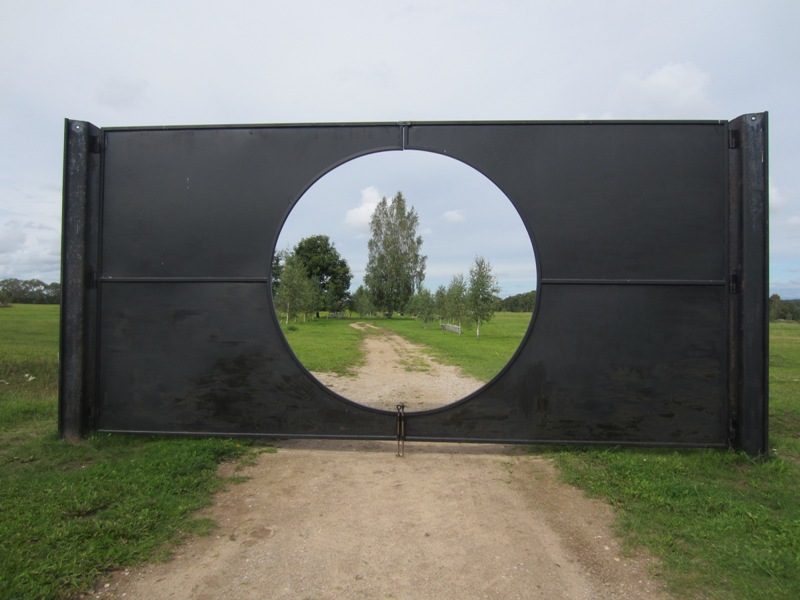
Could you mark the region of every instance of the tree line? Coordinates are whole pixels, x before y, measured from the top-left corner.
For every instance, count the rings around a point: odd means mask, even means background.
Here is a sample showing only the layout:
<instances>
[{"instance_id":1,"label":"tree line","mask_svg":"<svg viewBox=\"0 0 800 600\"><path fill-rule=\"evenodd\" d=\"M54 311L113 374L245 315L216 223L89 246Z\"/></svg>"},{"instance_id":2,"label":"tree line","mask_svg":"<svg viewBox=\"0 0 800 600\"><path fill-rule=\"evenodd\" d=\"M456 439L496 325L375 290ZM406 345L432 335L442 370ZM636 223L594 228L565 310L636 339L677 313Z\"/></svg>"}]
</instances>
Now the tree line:
<instances>
[{"instance_id":1,"label":"tree line","mask_svg":"<svg viewBox=\"0 0 800 600\"><path fill-rule=\"evenodd\" d=\"M13 278L0 280L0 306L7 307L13 304L60 304L61 294L61 284L56 282L54 283L45 283L37 279L22 280Z\"/></svg>"},{"instance_id":2,"label":"tree line","mask_svg":"<svg viewBox=\"0 0 800 600\"><path fill-rule=\"evenodd\" d=\"M423 240L417 233L419 218L414 208L409 207L401 191L391 199L382 198L371 217L367 264L363 283L351 297L348 291L353 273L327 236L318 235L303 239L291 250L279 251L273 258L272 287L275 304L286 320L309 316L322 310L337 313L348 309L366 315L382 314L391 319L392 314L409 312L417 315L425 325L435 319L457 324L475 324L478 337L481 324L488 322L500 306L499 287L490 263L478 255L467 276L461 274L453 276L448 286L441 286L433 293L423 286L427 257L421 252Z\"/></svg>"},{"instance_id":3,"label":"tree line","mask_svg":"<svg viewBox=\"0 0 800 600\"><path fill-rule=\"evenodd\" d=\"M784 320L789 320L800 321L800 300L782 300L777 293L769 297L769 321Z\"/></svg>"},{"instance_id":4,"label":"tree line","mask_svg":"<svg viewBox=\"0 0 800 600\"><path fill-rule=\"evenodd\" d=\"M434 321L462 326L475 325L476 336L480 337L480 326L491 319L500 306L499 287L490 263L479 255L470 269L468 278L461 274L454 275L447 286L441 285L433 292L423 286L419 287L400 312L414 314L425 326ZM354 295L352 305L355 311L363 315L383 314L383 307L375 305L373 297L365 286L359 286Z\"/></svg>"},{"instance_id":5,"label":"tree line","mask_svg":"<svg viewBox=\"0 0 800 600\"><path fill-rule=\"evenodd\" d=\"M536 300L536 290L525 292L526 293L517 294L501 300L499 300L499 310L507 312L532 312L534 308Z\"/></svg>"},{"instance_id":6,"label":"tree line","mask_svg":"<svg viewBox=\"0 0 800 600\"><path fill-rule=\"evenodd\" d=\"M352 273L346 261L338 252L328 236L316 235L300 241L292 251L285 250L274 254L272 269L272 291L275 304L285 314L286 322L300 315L306 317L314 312L318 318L321 310L332 312L340 312L346 309L350 301L349 289L352 278Z\"/></svg>"}]
</instances>

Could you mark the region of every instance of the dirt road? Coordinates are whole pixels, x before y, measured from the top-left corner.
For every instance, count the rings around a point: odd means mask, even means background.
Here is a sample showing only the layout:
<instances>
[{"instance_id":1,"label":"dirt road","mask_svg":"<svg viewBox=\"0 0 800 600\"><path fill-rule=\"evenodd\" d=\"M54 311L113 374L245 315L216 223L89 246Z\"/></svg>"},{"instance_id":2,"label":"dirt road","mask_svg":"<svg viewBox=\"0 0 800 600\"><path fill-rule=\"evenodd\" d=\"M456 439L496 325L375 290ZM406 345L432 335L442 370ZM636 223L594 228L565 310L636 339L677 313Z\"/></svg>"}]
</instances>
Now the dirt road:
<instances>
[{"instance_id":1,"label":"dirt road","mask_svg":"<svg viewBox=\"0 0 800 600\"><path fill-rule=\"evenodd\" d=\"M613 514L608 506L559 481L554 465L544 458L526 455L516 446L406 443L406 457L395 457L396 446L393 442L317 441L280 442L278 454L262 454L255 465L243 471L249 481L230 485L203 514L220 524L211 536L194 538L179 548L171 561L117 574L90 596L99 598L208 600L225 599L395 599L436 600L499 599L668 599L650 573L656 563L645 556L624 556L611 528ZM385 381L399 367L389 359L384 367ZM381 354L397 357L387 344ZM230 474L232 465L226 465L222 474Z\"/></svg>"},{"instance_id":2,"label":"dirt road","mask_svg":"<svg viewBox=\"0 0 800 600\"><path fill-rule=\"evenodd\" d=\"M353 375L341 376L334 373L313 373L315 377L331 389L347 398L368 406L394 411L399 398L405 403L407 412L430 409L449 404L466 396L483 386L485 382L465 375L458 367L442 365L431 358L424 349L385 329L366 323L354 323L350 326L367 332L364 343L366 359L363 365L354 370ZM450 332L441 335L455 335Z\"/></svg>"}]
</instances>

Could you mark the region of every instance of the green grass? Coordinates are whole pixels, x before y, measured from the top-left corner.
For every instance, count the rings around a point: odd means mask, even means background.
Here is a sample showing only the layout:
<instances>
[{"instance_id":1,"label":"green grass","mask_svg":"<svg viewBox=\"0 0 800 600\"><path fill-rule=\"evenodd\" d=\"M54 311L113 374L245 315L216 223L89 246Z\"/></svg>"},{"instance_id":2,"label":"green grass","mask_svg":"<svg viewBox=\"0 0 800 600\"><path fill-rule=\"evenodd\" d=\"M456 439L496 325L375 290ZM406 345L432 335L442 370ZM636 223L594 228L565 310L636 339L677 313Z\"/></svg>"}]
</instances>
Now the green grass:
<instances>
[{"instance_id":1,"label":"green grass","mask_svg":"<svg viewBox=\"0 0 800 600\"><path fill-rule=\"evenodd\" d=\"M282 326L287 340L300 361L311 371L331 371L343 374L350 372L353 367L363 364L363 339L365 334L349 326L356 322L365 322L396 332L411 342L424 345L428 353L444 364L459 366L468 374L484 381L490 380L506 365L518 347L530 321L531 313L497 313L493 319L481 327L481 338L476 338L474 331L464 330L463 335L442 331L436 323L429 324L426 329L416 318L400 316L340 319L316 319L303 323L290 324L289 328ZM410 370L418 369L418 365L407 365Z\"/></svg>"},{"instance_id":2,"label":"green grass","mask_svg":"<svg viewBox=\"0 0 800 600\"><path fill-rule=\"evenodd\" d=\"M5 439L7 429L26 424L23 428L43 426L47 419L57 419L57 406L53 401L58 389L58 329L59 307L47 305L20 305L0 310L0 431ZM4 443L0 441L0 458Z\"/></svg>"},{"instance_id":3,"label":"green grass","mask_svg":"<svg viewBox=\"0 0 800 600\"><path fill-rule=\"evenodd\" d=\"M350 373L354 367L364 363L363 343L364 333L348 326L355 321L351 319L332 319L322 318L305 321L290 322L288 326L281 321L282 331L293 351L306 368L311 371L324 372L334 372L341 375Z\"/></svg>"},{"instance_id":4,"label":"green grass","mask_svg":"<svg viewBox=\"0 0 800 600\"><path fill-rule=\"evenodd\" d=\"M694 449L681 450L665 449L537 447L530 450L555 459L565 480L610 503L616 509L617 528L630 550L642 545L661 560L657 572L677 597L694 598L763 600L800 598L800 323L773 323L770 327L770 410L771 460L753 460L741 452ZM408 318L366 319L374 324L398 332L407 339L426 345L441 362L460 365L467 372L485 380L497 373L514 352L528 323L529 315L501 313L483 329L481 339L442 332L436 328L423 329L418 321ZM348 321L333 321L324 325L326 335L338 336Z\"/></svg>"},{"instance_id":5,"label":"green grass","mask_svg":"<svg viewBox=\"0 0 800 600\"><path fill-rule=\"evenodd\" d=\"M711 450L536 448L538 452L554 457L566 480L611 503L616 509L618 530L630 547L645 546L662 561L662 574L670 590L679 597L692 598L767 600L800 598L800 409L800 324L774 323L770 325L770 430L771 460L754 460L739 452Z\"/></svg>"},{"instance_id":6,"label":"green grass","mask_svg":"<svg viewBox=\"0 0 800 600\"><path fill-rule=\"evenodd\" d=\"M184 533L208 534L214 523L193 516L225 482L215 474L219 462L249 453L248 442L219 439L189 439L96 435L79 442L64 441L57 437L58 306L18 305L0 312L0 508L0 598L26 598L49 599L69 598L90 587L107 571L165 557L172 546Z\"/></svg>"},{"instance_id":7,"label":"green grass","mask_svg":"<svg viewBox=\"0 0 800 600\"><path fill-rule=\"evenodd\" d=\"M163 558L183 535L210 533L214 522L194 517L196 508L209 504L212 493L225 483L215 473L221 459L253 460L245 442L221 439L190 439L96 435L77 443L58 439L56 432L58 308L49 306L17 306L0 312L0 598L68 598L88 589L108 570ZM645 546L661 560L657 571L677 597L731 599L792 599L800 597L800 324L775 322L770 328L770 407L771 461L758 461L734 451L612 448L536 448L531 451L555 458L565 479L608 501L616 510L618 529L630 548ZM527 324L524 316L499 314L483 329L481 339L423 328L412 319L374 320L375 325L388 326L472 373L476 362L494 363L487 378L498 371L515 350ZM304 340L311 369L344 372L363 359L360 348L363 334L346 326L354 320L320 320L298 324L286 332L288 340ZM339 345L332 346L329 337L340 338Z\"/></svg>"},{"instance_id":8,"label":"green grass","mask_svg":"<svg viewBox=\"0 0 800 600\"><path fill-rule=\"evenodd\" d=\"M464 372L483 381L488 381L500 372L517 350L527 329L531 317L531 313L511 313L504 312L496 314L491 321L481 326L481 338L476 338L474 329L470 330L464 328L461 336L455 333L441 330L436 322L423 327L418 320L408 317L398 317L378 319L369 319L373 324L394 331L410 341L427 347L430 354L443 364L459 366Z\"/></svg>"},{"instance_id":9,"label":"green grass","mask_svg":"<svg viewBox=\"0 0 800 600\"><path fill-rule=\"evenodd\" d=\"M782 458L796 461L800 460L800 322L777 322L770 325L770 360L769 375L770 397L770 435L773 447Z\"/></svg>"}]
</instances>

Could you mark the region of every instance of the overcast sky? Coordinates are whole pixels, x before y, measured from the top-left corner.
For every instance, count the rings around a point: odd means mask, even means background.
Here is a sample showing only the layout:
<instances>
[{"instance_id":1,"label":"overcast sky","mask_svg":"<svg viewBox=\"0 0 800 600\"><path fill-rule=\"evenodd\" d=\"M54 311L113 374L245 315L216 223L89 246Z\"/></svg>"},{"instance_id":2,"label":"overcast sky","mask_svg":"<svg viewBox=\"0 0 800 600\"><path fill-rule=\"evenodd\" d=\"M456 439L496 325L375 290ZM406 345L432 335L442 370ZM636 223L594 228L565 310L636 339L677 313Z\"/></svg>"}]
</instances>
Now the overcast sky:
<instances>
[{"instance_id":1,"label":"overcast sky","mask_svg":"<svg viewBox=\"0 0 800 600\"><path fill-rule=\"evenodd\" d=\"M731 119L748 112L770 111L771 270L769 291L800 299L800 118L792 113L800 104L800 4L797 0L761 1L569 1L453 0L336 2L78 1L3 0L0 37L0 276L58 281L64 118L88 120L100 127L153 125L461 120ZM451 159L411 152L395 152L359 159L327 175L301 200L296 210L318 215L360 281L366 253L368 211L377 199L402 189L419 213L430 263L427 286L434 287L453 270L465 272L477 253L491 261L507 295L531 289L534 278L530 245L514 213L492 185ZM315 195L335 196L334 212L323 215L312 207ZM292 238L292 214L281 244Z\"/></svg>"}]
</instances>

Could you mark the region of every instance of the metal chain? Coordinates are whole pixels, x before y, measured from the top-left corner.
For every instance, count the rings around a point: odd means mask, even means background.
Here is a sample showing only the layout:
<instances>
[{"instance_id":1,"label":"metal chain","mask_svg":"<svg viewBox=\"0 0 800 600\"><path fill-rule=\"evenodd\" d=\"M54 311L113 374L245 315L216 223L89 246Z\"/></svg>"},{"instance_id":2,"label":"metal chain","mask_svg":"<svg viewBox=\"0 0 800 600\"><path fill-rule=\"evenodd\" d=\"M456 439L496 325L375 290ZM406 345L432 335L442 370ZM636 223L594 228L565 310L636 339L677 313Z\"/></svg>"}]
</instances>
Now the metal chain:
<instances>
[{"instance_id":1,"label":"metal chain","mask_svg":"<svg viewBox=\"0 0 800 600\"><path fill-rule=\"evenodd\" d=\"M404 414L405 405L401 403L396 405L397 411L397 440L398 444L397 455L399 457L404 457L405 427L405 412Z\"/></svg>"}]
</instances>

